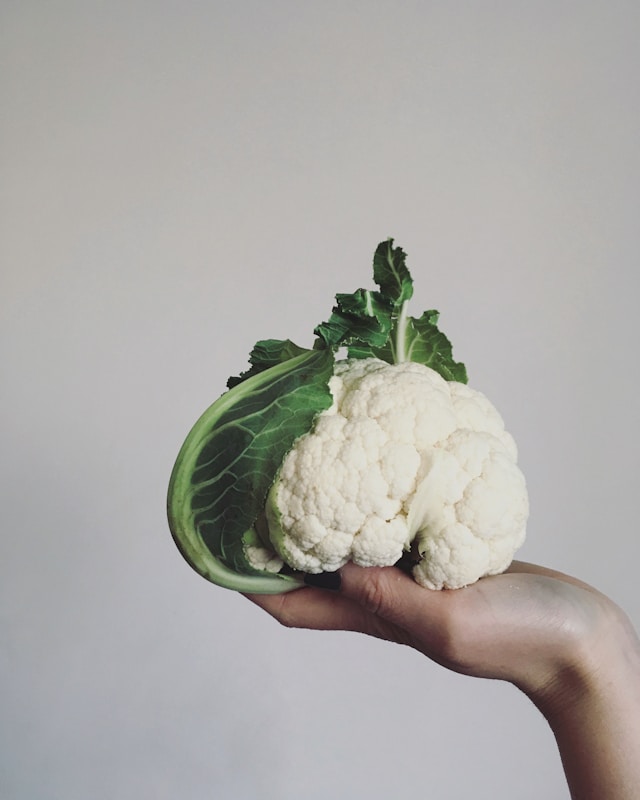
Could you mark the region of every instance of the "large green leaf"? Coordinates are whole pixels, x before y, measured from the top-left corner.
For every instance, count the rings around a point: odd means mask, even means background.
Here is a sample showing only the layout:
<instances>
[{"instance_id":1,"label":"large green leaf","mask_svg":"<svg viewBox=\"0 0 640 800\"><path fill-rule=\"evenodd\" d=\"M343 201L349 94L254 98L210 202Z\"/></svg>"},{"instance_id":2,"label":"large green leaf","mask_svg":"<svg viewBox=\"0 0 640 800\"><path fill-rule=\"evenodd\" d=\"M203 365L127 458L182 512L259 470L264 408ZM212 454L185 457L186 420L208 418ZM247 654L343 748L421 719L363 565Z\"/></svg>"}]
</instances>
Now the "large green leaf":
<instances>
[{"instance_id":1,"label":"large green leaf","mask_svg":"<svg viewBox=\"0 0 640 800\"><path fill-rule=\"evenodd\" d=\"M189 434L178 456L169 485L168 502L169 523L176 543L187 560L200 574L219 585L245 592L280 592L300 586L300 580L290 575L261 572L251 567L244 556L242 541L264 508L265 498L284 457L298 436L310 429L316 414L330 406L332 400L328 385L334 362L332 350L324 349L307 351L248 378L224 394L202 415Z\"/></svg>"}]
</instances>

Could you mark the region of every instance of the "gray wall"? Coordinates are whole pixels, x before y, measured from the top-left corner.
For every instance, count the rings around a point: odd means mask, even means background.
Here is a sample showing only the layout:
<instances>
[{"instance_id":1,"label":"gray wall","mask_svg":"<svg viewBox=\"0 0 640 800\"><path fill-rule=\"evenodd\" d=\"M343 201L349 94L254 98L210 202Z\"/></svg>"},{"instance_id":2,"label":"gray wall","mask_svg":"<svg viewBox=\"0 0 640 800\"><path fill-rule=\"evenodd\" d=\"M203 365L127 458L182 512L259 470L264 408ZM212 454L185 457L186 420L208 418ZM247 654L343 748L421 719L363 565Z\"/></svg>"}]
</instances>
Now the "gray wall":
<instances>
[{"instance_id":1,"label":"gray wall","mask_svg":"<svg viewBox=\"0 0 640 800\"><path fill-rule=\"evenodd\" d=\"M287 337L309 345L312 327L327 316L335 293L369 283L372 248L390 234L407 250L416 285L414 310L436 306L474 385L492 397L518 441L533 505L528 539L519 556L577 574L609 594L640 624L637 578L638 379L639 125L638 93L640 12L635 2L196 2L88 2L19 0L0 6L2 180L0 184L1 293L0 796L14 800L244 799L341 798L380 800L405 792L418 797L568 798L553 740L539 714L511 686L450 675L412 651L352 634L287 631L236 594L209 585L186 566L172 543L165 520L165 490L175 455L191 424L241 368L256 338Z\"/></svg>"}]
</instances>

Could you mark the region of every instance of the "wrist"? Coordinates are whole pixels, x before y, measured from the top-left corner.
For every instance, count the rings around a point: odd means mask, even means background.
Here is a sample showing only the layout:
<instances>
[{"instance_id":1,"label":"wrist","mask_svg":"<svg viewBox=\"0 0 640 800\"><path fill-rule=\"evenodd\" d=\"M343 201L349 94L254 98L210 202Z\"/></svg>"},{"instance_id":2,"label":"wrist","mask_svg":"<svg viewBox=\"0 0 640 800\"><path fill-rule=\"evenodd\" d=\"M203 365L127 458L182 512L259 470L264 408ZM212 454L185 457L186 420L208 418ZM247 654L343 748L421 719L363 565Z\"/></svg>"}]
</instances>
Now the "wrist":
<instances>
[{"instance_id":1,"label":"wrist","mask_svg":"<svg viewBox=\"0 0 640 800\"><path fill-rule=\"evenodd\" d=\"M546 718L555 736L572 797L582 800L632 800L637 797L637 789L640 784L640 642L623 612L617 612L598 638L585 639L580 647L573 647L573 656L556 669L551 679L528 694Z\"/></svg>"},{"instance_id":2,"label":"wrist","mask_svg":"<svg viewBox=\"0 0 640 800\"><path fill-rule=\"evenodd\" d=\"M566 717L576 713L579 708L597 708L608 713L619 704L624 704L635 693L635 701L640 703L640 641L629 620L619 608L607 600L595 623L585 626L575 626L563 636L563 647L558 649L553 659L546 663L543 668L519 686L554 727Z\"/></svg>"}]
</instances>

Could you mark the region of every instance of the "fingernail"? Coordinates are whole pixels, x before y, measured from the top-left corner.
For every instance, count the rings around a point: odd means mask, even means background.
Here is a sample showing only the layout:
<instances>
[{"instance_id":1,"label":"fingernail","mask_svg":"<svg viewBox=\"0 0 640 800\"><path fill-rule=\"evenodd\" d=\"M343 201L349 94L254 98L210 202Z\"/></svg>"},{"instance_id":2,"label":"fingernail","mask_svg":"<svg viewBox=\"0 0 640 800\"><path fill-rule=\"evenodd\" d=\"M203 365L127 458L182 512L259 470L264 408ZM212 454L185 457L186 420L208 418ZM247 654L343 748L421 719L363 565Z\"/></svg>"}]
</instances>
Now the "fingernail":
<instances>
[{"instance_id":1,"label":"fingernail","mask_svg":"<svg viewBox=\"0 0 640 800\"><path fill-rule=\"evenodd\" d=\"M339 572L322 572L324 573L312 574L305 574L304 582L307 586L335 591L339 590L341 585L341 577Z\"/></svg>"}]
</instances>

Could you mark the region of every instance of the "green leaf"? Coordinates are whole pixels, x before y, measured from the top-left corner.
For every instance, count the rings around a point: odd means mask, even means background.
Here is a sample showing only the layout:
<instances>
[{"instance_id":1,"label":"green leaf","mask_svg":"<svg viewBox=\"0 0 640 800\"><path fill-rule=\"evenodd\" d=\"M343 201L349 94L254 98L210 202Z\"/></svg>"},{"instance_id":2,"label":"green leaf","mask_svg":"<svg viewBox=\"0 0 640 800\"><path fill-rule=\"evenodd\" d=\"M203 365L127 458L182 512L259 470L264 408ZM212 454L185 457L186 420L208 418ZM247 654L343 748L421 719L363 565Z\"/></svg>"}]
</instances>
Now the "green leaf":
<instances>
[{"instance_id":1,"label":"green leaf","mask_svg":"<svg viewBox=\"0 0 640 800\"><path fill-rule=\"evenodd\" d=\"M336 304L328 321L317 326L314 332L321 339L325 346L336 348L357 341L363 341L375 346L383 346L387 340L392 327L392 309L389 303L377 292L361 289L351 294L336 294Z\"/></svg>"},{"instance_id":2,"label":"green leaf","mask_svg":"<svg viewBox=\"0 0 640 800\"><path fill-rule=\"evenodd\" d=\"M269 339L257 341L249 357L251 368L236 377L230 377L227 382L227 387L232 388L248 378L285 361L309 351L305 348L301 348L290 340L282 340Z\"/></svg>"},{"instance_id":3,"label":"green leaf","mask_svg":"<svg viewBox=\"0 0 640 800\"><path fill-rule=\"evenodd\" d=\"M447 380L467 383L467 375L465 365L453 359L451 342L439 329L437 325L439 314L434 310L425 311L419 318L406 317L403 321L400 317L395 323L388 340L383 347L372 347L363 343L357 343L349 347L348 354L350 358L360 358L375 357L390 363L399 363L403 361L414 361L430 367Z\"/></svg>"},{"instance_id":4,"label":"green leaf","mask_svg":"<svg viewBox=\"0 0 640 800\"><path fill-rule=\"evenodd\" d=\"M437 371L445 380L467 383L467 376L465 364L453 360L452 346L450 341L444 333L438 329L437 323L439 318L438 312L434 310L424 312L419 318L409 318L405 336L405 349L407 360L418 362L426 365Z\"/></svg>"},{"instance_id":5,"label":"green leaf","mask_svg":"<svg viewBox=\"0 0 640 800\"><path fill-rule=\"evenodd\" d=\"M284 457L298 437L310 429L317 414L331 405L332 400L328 385L333 369L333 353L330 349L309 350L249 377L224 394L202 415L189 434L178 456L170 481L167 504L170 528L177 544L186 559L196 571L214 583L244 592L275 593L297 588L301 582L291 575L262 572L251 567L244 556L243 537L253 526L264 508L266 496Z\"/></svg>"},{"instance_id":6,"label":"green leaf","mask_svg":"<svg viewBox=\"0 0 640 800\"><path fill-rule=\"evenodd\" d=\"M451 342L437 326L438 311L426 311L417 319L406 317L404 332L401 337L402 355L398 352L399 348L398 337L398 324L394 327L388 340L384 347L370 347L361 343L352 345L348 350L349 358L378 358L391 364L396 364L402 361L416 361L436 371L447 381L467 382L467 371L465 365L454 360Z\"/></svg>"},{"instance_id":7,"label":"green leaf","mask_svg":"<svg viewBox=\"0 0 640 800\"><path fill-rule=\"evenodd\" d=\"M413 296L413 282L406 264L406 253L399 247L393 248L394 238L390 238L380 243L376 249L373 260L373 270L374 280L380 288L381 293L396 309Z\"/></svg>"},{"instance_id":8,"label":"green leaf","mask_svg":"<svg viewBox=\"0 0 640 800\"><path fill-rule=\"evenodd\" d=\"M413 283L406 263L406 256L402 248L393 248L393 238L378 244L373 257L373 276L381 291L359 289L351 294L336 294L336 302L329 320L317 326L314 331L324 346L336 348L350 345L380 348L386 344L395 320L413 292Z\"/></svg>"}]
</instances>

